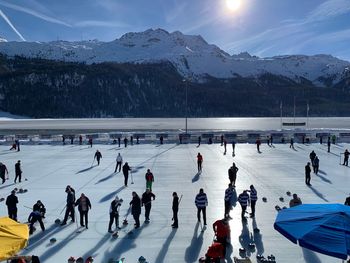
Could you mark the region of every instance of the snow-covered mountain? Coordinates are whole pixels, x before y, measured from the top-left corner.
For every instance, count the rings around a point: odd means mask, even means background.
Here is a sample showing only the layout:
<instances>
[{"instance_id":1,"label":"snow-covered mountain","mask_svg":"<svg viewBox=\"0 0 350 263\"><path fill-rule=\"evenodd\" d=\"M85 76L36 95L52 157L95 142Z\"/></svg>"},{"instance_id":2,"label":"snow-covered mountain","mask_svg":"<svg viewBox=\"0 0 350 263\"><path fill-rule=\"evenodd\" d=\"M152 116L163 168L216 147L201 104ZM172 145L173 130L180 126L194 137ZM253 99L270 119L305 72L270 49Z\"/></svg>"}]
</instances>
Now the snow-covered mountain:
<instances>
[{"instance_id":1,"label":"snow-covered mountain","mask_svg":"<svg viewBox=\"0 0 350 263\"><path fill-rule=\"evenodd\" d=\"M6 39L0 36L0 42L8 42Z\"/></svg>"},{"instance_id":2,"label":"snow-covered mountain","mask_svg":"<svg viewBox=\"0 0 350 263\"><path fill-rule=\"evenodd\" d=\"M350 67L350 63L328 55L320 55L310 56L298 55L278 56L266 58L261 58L244 53L236 55L230 55L216 46L209 44L200 36L185 35L178 31L170 33L162 29L150 29L143 32L135 33L127 33L120 38L110 42L101 42L96 40L72 42L64 41L57 41L44 43L38 42L4 42L0 42L0 52L9 56L19 55L29 57L89 63L114 62L149 63L163 61L170 61L184 77L196 80L204 81L207 75L217 78L256 77L265 73L269 73L287 77L296 81L306 79L321 87L325 82L335 84L339 82Z\"/></svg>"}]
</instances>

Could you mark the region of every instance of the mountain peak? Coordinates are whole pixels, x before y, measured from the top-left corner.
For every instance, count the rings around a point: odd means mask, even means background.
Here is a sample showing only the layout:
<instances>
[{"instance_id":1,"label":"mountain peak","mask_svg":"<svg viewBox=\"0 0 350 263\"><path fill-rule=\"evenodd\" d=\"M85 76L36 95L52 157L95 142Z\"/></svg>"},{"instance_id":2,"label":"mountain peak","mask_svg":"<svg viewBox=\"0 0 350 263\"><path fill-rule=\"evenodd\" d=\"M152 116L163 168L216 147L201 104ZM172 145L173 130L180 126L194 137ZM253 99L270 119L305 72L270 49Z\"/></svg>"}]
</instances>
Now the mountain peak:
<instances>
[{"instance_id":1,"label":"mountain peak","mask_svg":"<svg viewBox=\"0 0 350 263\"><path fill-rule=\"evenodd\" d=\"M154 29L150 28L142 32L132 32L124 34L120 38L110 42L100 42L96 40L71 42L67 41L41 42L5 42L0 37L0 53L10 56L18 55L28 57L77 62L84 62L88 64L105 62L128 63L154 63L167 61L173 64L184 78L190 76L197 80L205 80L208 75L217 78L256 77L266 73L287 77L297 81L305 78L318 85L320 77L332 79L334 83L339 82L345 69L350 67L350 63L328 55L316 55L312 56L300 55L290 55L261 58L251 55L247 52L231 55L225 52L215 45L209 44L199 35L186 35L179 31L169 32L160 28Z\"/></svg>"},{"instance_id":2,"label":"mountain peak","mask_svg":"<svg viewBox=\"0 0 350 263\"><path fill-rule=\"evenodd\" d=\"M8 42L4 37L3 39L0 35L0 42Z\"/></svg>"}]
</instances>

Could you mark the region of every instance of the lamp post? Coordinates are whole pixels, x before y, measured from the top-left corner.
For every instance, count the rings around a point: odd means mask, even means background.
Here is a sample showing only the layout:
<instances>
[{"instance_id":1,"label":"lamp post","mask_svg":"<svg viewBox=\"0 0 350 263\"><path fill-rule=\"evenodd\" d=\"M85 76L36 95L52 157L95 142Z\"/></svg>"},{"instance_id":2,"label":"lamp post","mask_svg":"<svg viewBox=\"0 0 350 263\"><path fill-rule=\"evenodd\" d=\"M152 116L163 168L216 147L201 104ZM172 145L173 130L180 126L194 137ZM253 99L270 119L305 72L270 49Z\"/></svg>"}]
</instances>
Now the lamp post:
<instances>
[{"instance_id":1,"label":"lamp post","mask_svg":"<svg viewBox=\"0 0 350 263\"><path fill-rule=\"evenodd\" d=\"M186 106L185 113L185 130L187 136L188 127L187 125L188 111L188 80L184 79L183 78L183 83L185 83L185 108Z\"/></svg>"}]
</instances>

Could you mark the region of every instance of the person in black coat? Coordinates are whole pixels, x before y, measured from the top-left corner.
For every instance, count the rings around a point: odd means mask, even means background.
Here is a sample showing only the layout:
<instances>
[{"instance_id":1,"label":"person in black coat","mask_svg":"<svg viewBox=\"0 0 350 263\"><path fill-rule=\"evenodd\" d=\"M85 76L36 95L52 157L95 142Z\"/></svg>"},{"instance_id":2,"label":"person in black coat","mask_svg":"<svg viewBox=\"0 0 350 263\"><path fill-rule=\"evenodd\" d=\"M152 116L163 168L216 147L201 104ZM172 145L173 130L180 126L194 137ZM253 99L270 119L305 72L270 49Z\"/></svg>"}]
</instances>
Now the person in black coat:
<instances>
[{"instance_id":1,"label":"person in black coat","mask_svg":"<svg viewBox=\"0 0 350 263\"><path fill-rule=\"evenodd\" d=\"M348 162L350 153L349 152L347 148L344 153L344 160L343 165L344 165L348 166Z\"/></svg>"},{"instance_id":2,"label":"person in black coat","mask_svg":"<svg viewBox=\"0 0 350 263\"><path fill-rule=\"evenodd\" d=\"M33 211L39 211L43 219L44 218L45 218L46 209L43 203L39 200L33 205Z\"/></svg>"},{"instance_id":3,"label":"person in black coat","mask_svg":"<svg viewBox=\"0 0 350 263\"><path fill-rule=\"evenodd\" d=\"M117 232L120 228L119 227L119 208L121 205L122 201L123 200L118 198L120 197L116 196L114 200L111 203L109 212L110 214L110 219L109 223L108 230L109 233L113 233L112 228L113 222L115 221L116 230Z\"/></svg>"},{"instance_id":4,"label":"person in black coat","mask_svg":"<svg viewBox=\"0 0 350 263\"><path fill-rule=\"evenodd\" d=\"M0 162L0 177L2 180L2 184L4 184L6 180L5 175L6 173L8 176L8 171L6 165Z\"/></svg>"},{"instance_id":5,"label":"person in black coat","mask_svg":"<svg viewBox=\"0 0 350 263\"><path fill-rule=\"evenodd\" d=\"M87 230L88 228L88 212L91 208L91 204L89 198L84 195L84 193L82 193L75 203L75 206L78 206L78 210L80 215L80 224L83 228L85 226ZM84 218L85 220L85 225L84 222Z\"/></svg>"},{"instance_id":6,"label":"person in black coat","mask_svg":"<svg viewBox=\"0 0 350 263\"><path fill-rule=\"evenodd\" d=\"M145 206L145 222L148 223L149 223L150 219L149 218L150 213L152 204L152 197L154 201L155 199L155 195L151 192L149 188L148 189L147 187L146 192L143 193L141 201L142 201L142 206Z\"/></svg>"},{"instance_id":7,"label":"person in black coat","mask_svg":"<svg viewBox=\"0 0 350 263\"><path fill-rule=\"evenodd\" d=\"M309 161L305 167L305 183L308 185L312 185L310 184L311 176L311 170L310 163Z\"/></svg>"},{"instance_id":8,"label":"person in black coat","mask_svg":"<svg viewBox=\"0 0 350 263\"><path fill-rule=\"evenodd\" d=\"M18 199L16 195L16 191L14 190L12 190L10 195L8 196L6 200L6 204L8 209L8 217L16 221L17 221L17 207Z\"/></svg>"},{"instance_id":9,"label":"person in black coat","mask_svg":"<svg viewBox=\"0 0 350 263\"><path fill-rule=\"evenodd\" d=\"M350 196L348 197L347 197L344 203L344 205L350 206Z\"/></svg>"},{"instance_id":10,"label":"person in black coat","mask_svg":"<svg viewBox=\"0 0 350 263\"><path fill-rule=\"evenodd\" d=\"M235 186L236 179L238 170L239 170L238 167L237 168L235 164L233 161L233 165L228 169L228 175L230 182L232 186Z\"/></svg>"},{"instance_id":11,"label":"person in black coat","mask_svg":"<svg viewBox=\"0 0 350 263\"><path fill-rule=\"evenodd\" d=\"M96 152L94 156L94 158L96 158L98 165L100 164L100 160L102 157L102 155L100 151L98 150L96 150Z\"/></svg>"},{"instance_id":12,"label":"person in black coat","mask_svg":"<svg viewBox=\"0 0 350 263\"><path fill-rule=\"evenodd\" d=\"M72 222L75 222L75 212L74 208L75 200L75 191L69 186L67 186L65 192L67 193L66 204L66 210L63 222L62 221L61 225L66 225L69 215L72 219Z\"/></svg>"},{"instance_id":13,"label":"person in black coat","mask_svg":"<svg viewBox=\"0 0 350 263\"><path fill-rule=\"evenodd\" d=\"M15 178L14 182L16 183L18 177L20 183L21 181L21 174L22 176L21 163L19 159L15 165Z\"/></svg>"},{"instance_id":14,"label":"person in black coat","mask_svg":"<svg viewBox=\"0 0 350 263\"><path fill-rule=\"evenodd\" d=\"M131 214L132 214L135 221L135 228L139 228L140 226L140 222L139 218L141 213L141 200L139 196L138 196L136 192L132 192L133 199L132 200L130 203L131 207L132 206L131 210Z\"/></svg>"},{"instance_id":15,"label":"person in black coat","mask_svg":"<svg viewBox=\"0 0 350 263\"><path fill-rule=\"evenodd\" d=\"M179 198L176 192L173 192L173 201L172 205L173 217L174 222L171 226L174 228L178 228L178 214L179 202Z\"/></svg>"},{"instance_id":16,"label":"person in black coat","mask_svg":"<svg viewBox=\"0 0 350 263\"><path fill-rule=\"evenodd\" d=\"M123 165L122 169L124 177L124 184L126 187L128 183L128 179L129 171L131 171L131 169L127 162Z\"/></svg>"}]
</instances>

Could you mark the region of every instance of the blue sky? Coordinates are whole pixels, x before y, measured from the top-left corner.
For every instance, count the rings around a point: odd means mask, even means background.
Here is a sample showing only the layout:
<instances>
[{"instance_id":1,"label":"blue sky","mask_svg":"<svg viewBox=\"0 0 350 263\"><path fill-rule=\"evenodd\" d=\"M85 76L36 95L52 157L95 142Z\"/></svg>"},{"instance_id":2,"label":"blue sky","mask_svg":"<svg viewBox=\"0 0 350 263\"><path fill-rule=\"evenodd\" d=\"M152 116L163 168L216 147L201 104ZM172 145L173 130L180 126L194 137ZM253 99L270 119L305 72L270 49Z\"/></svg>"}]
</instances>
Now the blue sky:
<instances>
[{"instance_id":1,"label":"blue sky","mask_svg":"<svg viewBox=\"0 0 350 263\"><path fill-rule=\"evenodd\" d=\"M231 54L247 51L252 54L264 57L268 56L290 54L330 54L350 61L350 0L241 0L241 5L239 9L234 11L227 9L226 0L57 0L0 0L0 36L8 40L22 41L80 40L97 39L104 41L110 41L118 38L125 33L143 31L150 28L162 28L170 32L178 30L186 34L201 35L210 43L218 46Z\"/></svg>"}]
</instances>

